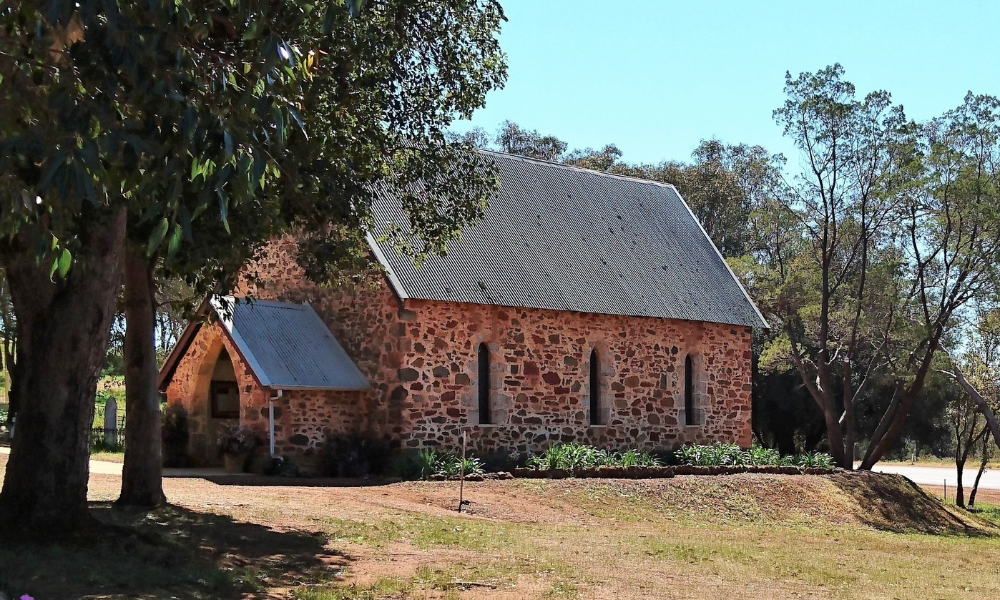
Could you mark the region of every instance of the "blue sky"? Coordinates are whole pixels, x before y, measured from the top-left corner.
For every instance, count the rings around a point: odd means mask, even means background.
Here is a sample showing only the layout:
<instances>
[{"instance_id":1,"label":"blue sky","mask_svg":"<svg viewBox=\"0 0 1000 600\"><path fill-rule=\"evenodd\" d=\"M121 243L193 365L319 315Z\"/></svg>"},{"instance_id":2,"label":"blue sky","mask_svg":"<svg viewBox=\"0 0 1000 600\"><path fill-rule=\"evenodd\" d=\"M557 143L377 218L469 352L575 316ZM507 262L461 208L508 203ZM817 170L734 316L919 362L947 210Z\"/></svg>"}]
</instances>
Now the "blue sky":
<instances>
[{"instance_id":1,"label":"blue sky","mask_svg":"<svg viewBox=\"0 0 1000 600\"><path fill-rule=\"evenodd\" d=\"M505 119L563 138L573 148L616 143L628 162L658 162L664 159L687 159L699 140L715 137L727 143L755 143L794 159L793 151L770 116L783 100L784 74L815 70L839 61L861 94L877 89L887 89L913 119L928 119L958 105L967 91L1000 95L1000 43L995 30L1000 23L1000 2L837 0L806 2L695 0L684 2L665 0L600 1L592 0L501 0L508 18L499 41L509 60L509 78L505 89L489 94L486 107L454 128L460 131L479 125L491 132Z\"/></svg>"}]
</instances>

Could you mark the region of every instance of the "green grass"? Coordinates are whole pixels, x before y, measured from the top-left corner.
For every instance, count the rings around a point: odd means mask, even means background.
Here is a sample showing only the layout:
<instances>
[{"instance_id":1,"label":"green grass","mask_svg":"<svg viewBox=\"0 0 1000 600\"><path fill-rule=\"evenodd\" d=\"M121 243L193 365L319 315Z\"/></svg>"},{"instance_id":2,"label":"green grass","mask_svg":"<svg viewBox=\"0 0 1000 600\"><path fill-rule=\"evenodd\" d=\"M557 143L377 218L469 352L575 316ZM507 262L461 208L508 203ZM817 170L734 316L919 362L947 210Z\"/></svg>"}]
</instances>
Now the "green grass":
<instances>
[{"instance_id":1,"label":"green grass","mask_svg":"<svg viewBox=\"0 0 1000 600\"><path fill-rule=\"evenodd\" d=\"M322 523L327 526L326 534L331 542L347 542L378 549L386 548L391 542L406 542L422 550L443 547L448 547L477 552L493 551L509 546L512 542L513 536L510 525L455 518L429 517L422 515L408 514L389 519L371 522L339 519L322 519Z\"/></svg>"}]
</instances>

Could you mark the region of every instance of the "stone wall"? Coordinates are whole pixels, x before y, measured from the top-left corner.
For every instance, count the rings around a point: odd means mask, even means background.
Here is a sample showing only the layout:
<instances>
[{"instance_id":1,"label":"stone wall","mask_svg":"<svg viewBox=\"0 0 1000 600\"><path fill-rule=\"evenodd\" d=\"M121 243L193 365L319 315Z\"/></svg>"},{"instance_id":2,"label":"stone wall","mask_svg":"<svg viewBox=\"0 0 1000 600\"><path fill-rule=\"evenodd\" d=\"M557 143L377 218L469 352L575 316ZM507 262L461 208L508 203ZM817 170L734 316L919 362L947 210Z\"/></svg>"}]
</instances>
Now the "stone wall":
<instances>
[{"instance_id":1,"label":"stone wall","mask_svg":"<svg viewBox=\"0 0 1000 600\"><path fill-rule=\"evenodd\" d=\"M461 432L467 431L477 449L535 451L555 442L584 441L601 446L659 449L689 442L735 441L745 446L750 444L750 331L746 328L678 321L408 300L399 325L403 332L400 364L390 396L402 398L404 446L457 445ZM490 350L491 425L479 425L478 390L479 380L477 353L480 342ZM684 357L690 353L694 359L696 426L683 425ZM599 362L598 385L603 425L590 425L590 359L595 348Z\"/></svg>"},{"instance_id":2,"label":"stone wall","mask_svg":"<svg viewBox=\"0 0 1000 600\"><path fill-rule=\"evenodd\" d=\"M747 447L750 443L751 351L750 328L719 324L412 300L401 302L381 278L373 286L322 288L306 282L291 257L294 244L287 239L273 245L265 259L256 266L257 284L243 287L260 298L311 303L374 387L359 403L368 407L361 421L368 432L398 440L404 448L456 447L463 432L479 451L537 451L553 443L577 440L604 446L658 449L690 442L735 442ZM481 342L490 348L491 425L479 425L477 350ZM603 425L590 426L590 356L593 349L598 351ZM695 368L695 425L684 426L684 358L691 353Z\"/></svg>"}]
</instances>

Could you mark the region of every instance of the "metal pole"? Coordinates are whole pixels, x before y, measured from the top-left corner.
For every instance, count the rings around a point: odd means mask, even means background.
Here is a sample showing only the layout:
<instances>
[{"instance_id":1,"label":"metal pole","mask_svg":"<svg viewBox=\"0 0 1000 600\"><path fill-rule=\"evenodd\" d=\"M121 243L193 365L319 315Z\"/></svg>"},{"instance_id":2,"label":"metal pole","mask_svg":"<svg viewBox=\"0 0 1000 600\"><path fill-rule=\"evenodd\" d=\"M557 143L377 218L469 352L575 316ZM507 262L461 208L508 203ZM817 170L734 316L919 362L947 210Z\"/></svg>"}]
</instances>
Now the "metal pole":
<instances>
[{"instance_id":1,"label":"metal pole","mask_svg":"<svg viewBox=\"0 0 1000 600\"><path fill-rule=\"evenodd\" d=\"M947 483L946 478L943 483L944 496L944 500L946 503L947 499Z\"/></svg>"},{"instance_id":2,"label":"metal pole","mask_svg":"<svg viewBox=\"0 0 1000 600\"><path fill-rule=\"evenodd\" d=\"M466 454L466 438L464 434L461 437L461 444L462 450L460 468L460 490L459 497L458 512L461 513L464 502L464 469Z\"/></svg>"}]
</instances>

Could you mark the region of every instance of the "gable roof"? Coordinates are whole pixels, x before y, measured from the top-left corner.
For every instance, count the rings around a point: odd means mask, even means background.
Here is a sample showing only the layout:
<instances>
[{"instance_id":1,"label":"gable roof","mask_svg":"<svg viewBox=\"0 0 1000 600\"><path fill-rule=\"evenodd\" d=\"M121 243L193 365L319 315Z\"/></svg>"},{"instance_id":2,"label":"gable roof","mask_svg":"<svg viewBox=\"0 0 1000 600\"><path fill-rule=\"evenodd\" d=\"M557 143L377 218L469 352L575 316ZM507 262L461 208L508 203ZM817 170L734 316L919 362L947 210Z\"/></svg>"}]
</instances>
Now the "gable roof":
<instances>
[{"instance_id":1,"label":"gable roof","mask_svg":"<svg viewBox=\"0 0 1000 600\"><path fill-rule=\"evenodd\" d=\"M261 386L272 389L365 390L370 388L369 383L310 305L256 300L250 303L242 299L227 297L222 299L212 297L210 304L218 317L220 324ZM160 373L159 389L164 390L197 331L198 323L191 323L182 335Z\"/></svg>"},{"instance_id":2,"label":"gable roof","mask_svg":"<svg viewBox=\"0 0 1000 600\"><path fill-rule=\"evenodd\" d=\"M667 184L597 172L523 157L486 152L482 153L497 165L500 186L480 221L466 228L459 239L448 242L446 256L429 256L418 269L408 257L400 254L385 234L396 225L408 236L408 221L397 197L382 190L372 206L376 226L368 239L374 254L386 269L390 283L401 298L688 320L760 327L768 325L675 188Z\"/></svg>"}]
</instances>

